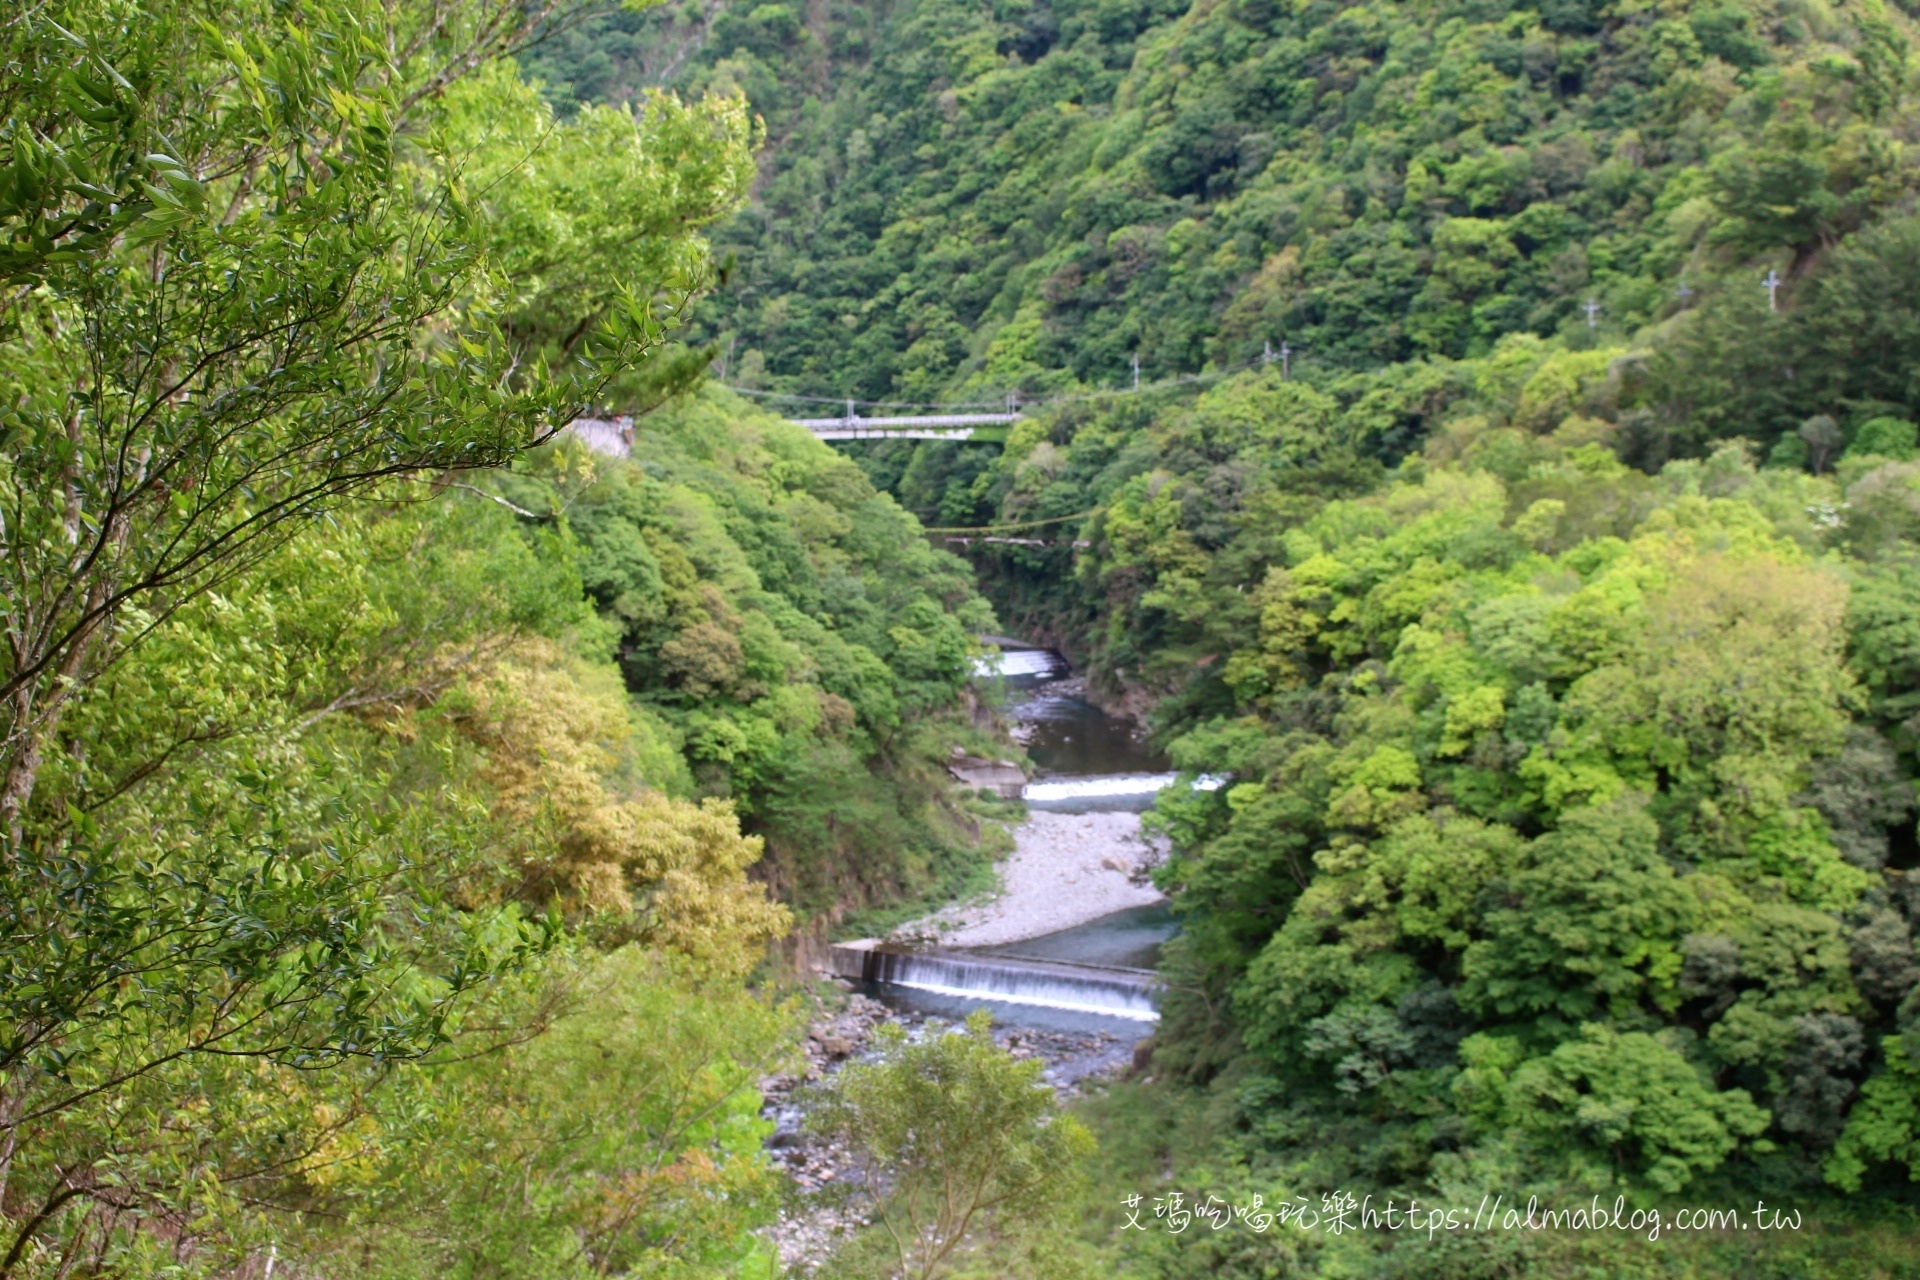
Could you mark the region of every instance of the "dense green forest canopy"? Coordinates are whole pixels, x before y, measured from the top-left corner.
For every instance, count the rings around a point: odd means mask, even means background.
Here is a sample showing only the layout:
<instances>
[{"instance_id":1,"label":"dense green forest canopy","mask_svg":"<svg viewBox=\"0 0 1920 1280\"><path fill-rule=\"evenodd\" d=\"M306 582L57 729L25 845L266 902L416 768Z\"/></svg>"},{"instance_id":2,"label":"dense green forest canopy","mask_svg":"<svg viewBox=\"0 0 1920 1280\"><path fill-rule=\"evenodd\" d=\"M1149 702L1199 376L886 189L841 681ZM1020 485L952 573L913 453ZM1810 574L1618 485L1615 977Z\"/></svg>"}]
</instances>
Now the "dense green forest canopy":
<instances>
[{"instance_id":1,"label":"dense green forest canopy","mask_svg":"<svg viewBox=\"0 0 1920 1280\"><path fill-rule=\"evenodd\" d=\"M1524 1184L1630 1193L1826 1196L1841 1216L1908 1201L1920 1158L1914 818L1920 292L1910 15L1878 3L1747 3L969 3L695 7L586 25L530 62L560 110L667 82L741 89L767 122L770 144L746 207L715 234L732 271L695 325L722 379L790 409L805 395L913 405L1022 400L1034 406L1003 448L906 442L846 446L867 473L933 525L1065 520L1052 547L972 547L983 587L1007 622L1066 645L1110 698L1145 710L1183 769L1232 775L1229 787L1165 795L1155 816L1176 847L1162 878L1183 917L1154 1065L1212 1098L1164 1148L1227 1188L1309 1196L1356 1182L1429 1194ZM1142 1274L1268 1274L1251 1251L1141 1247ZM1464 1274L1446 1251L1383 1265L1393 1274ZM1498 1265L1585 1265L1523 1249Z\"/></svg>"},{"instance_id":2,"label":"dense green forest canopy","mask_svg":"<svg viewBox=\"0 0 1920 1280\"><path fill-rule=\"evenodd\" d=\"M963 561L928 545L911 516L874 489L860 469L799 429L722 393L677 401L636 423L632 466L605 467L582 456L504 478L503 489L522 507L566 513L586 594L598 607L636 712L654 726L664 767L649 780L675 794L728 797L769 849L756 874L802 913L839 914L957 890L972 871L975 820L949 797L943 762L955 741L973 742L977 731L958 709L972 674L973 636L992 622Z\"/></svg>"},{"instance_id":3,"label":"dense green forest canopy","mask_svg":"<svg viewBox=\"0 0 1920 1280\"><path fill-rule=\"evenodd\" d=\"M1763 305L1766 267L1783 272L1790 302L1820 252L1900 204L1914 182L1905 148L1905 19L1876 5L1445 5L1005 3L924 2L885 6L729 6L686 43L679 80L745 89L775 138L748 209L718 234L737 259L732 283L701 312L700 332L721 343L730 377L784 391L911 401L1121 385L1136 354L1148 378L1240 363L1285 339L1312 368L1361 370L1421 357L1482 354L1504 333L1615 340L1724 292ZM615 33L585 28L533 61L560 97L629 93L645 76ZM608 20L645 45L686 14Z\"/></svg>"},{"instance_id":4,"label":"dense green forest canopy","mask_svg":"<svg viewBox=\"0 0 1920 1280\"><path fill-rule=\"evenodd\" d=\"M0 1089L0 1277L764 1275L774 1260L762 1235L784 1192L762 1149L759 1082L791 1057L799 1010L751 976L796 922L950 891L978 871L980 823L937 783L937 760L970 734L972 634L992 620L961 562L923 543L915 519L821 442L722 393L683 398L643 423L633 460L598 457L557 432L593 405L658 406L689 378L672 334L719 273L702 231L744 197L760 129L738 94L663 94L556 117L512 56L590 13L578 5L126 2L35 5L0 22Z\"/></svg>"},{"instance_id":5,"label":"dense green forest canopy","mask_svg":"<svg viewBox=\"0 0 1920 1280\"><path fill-rule=\"evenodd\" d=\"M1160 878L1181 912L1150 1074L1090 1104L1104 1177L1230 1196L1618 1194L1638 1203L1793 1198L1826 1225L1813 1244L1510 1238L1466 1258L1446 1242L1132 1237L1089 1201L1087 1227L953 1263L1042 1275L1492 1275L1694 1270L1854 1275L1906 1266L1920 1167L1920 839L1920 254L1910 16L1873 0L1690 3L987 3L638 5L95 0L34 6L0 28L0 1005L0 1276L762 1276L782 1191L764 1156L757 1081L790 1060L800 1014L753 974L789 930L871 929L978 883L997 811L947 784L953 749L998 750L968 677L993 615L1067 647L1106 698L1145 711L1179 768L1228 785L1170 790L1151 819L1173 844ZM965 1068L1019 1121L981 1146L964 1107L933 1108L954 1144L1028 1173L1085 1159L1083 1137L980 1035L894 1053L845 1099L849 1140L911 1149L926 1072ZM946 405L1013 395L1034 406L1001 447L892 443L833 450L769 412L801 395ZM1052 546L973 546L971 566L919 536L931 525L1061 520ZM554 433L585 408L636 414L630 458L598 456ZM947 1204L950 1168L899 1167L901 1193Z\"/></svg>"}]
</instances>

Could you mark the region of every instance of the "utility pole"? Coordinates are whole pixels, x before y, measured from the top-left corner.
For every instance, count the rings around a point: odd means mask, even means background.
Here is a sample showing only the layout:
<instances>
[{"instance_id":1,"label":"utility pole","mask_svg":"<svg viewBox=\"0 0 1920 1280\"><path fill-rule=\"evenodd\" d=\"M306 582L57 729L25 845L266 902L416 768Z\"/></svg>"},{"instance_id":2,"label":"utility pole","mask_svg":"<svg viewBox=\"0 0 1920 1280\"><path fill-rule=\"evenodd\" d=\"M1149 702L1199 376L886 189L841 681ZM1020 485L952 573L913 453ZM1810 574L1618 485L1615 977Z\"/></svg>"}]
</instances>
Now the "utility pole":
<instances>
[{"instance_id":1,"label":"utility pole","mask_svg":"<svg viewBox=\"0 0 1920 1280\"><path fill-rule=\"evenodd\" d=\"M1140 384L1140 362L1137 352L1132 357L1131 361L1132 373L1132 390L1138 391Z\"/></svg>"},{"instance_id":2,"label":"utility pole","mask_svg":"<svg viewBox=\"0 0 1920 1280\"><path fill-rule=\"evenodd\" d=\"M1683 307L1696 291L1683 282L1675 291L1675 296L1680 299Z\"/></svg>"},{"instance_id":3,"label":"utility pole","mask_svg":"<svg viewBox=\"0 0 1920 1280\"><path fill-rule=\"evenodd\" d=\"M1596 320L1597 314L1601 308L1597 301L1590 299L1583 304L1582 309L1586 314L1587 324L1590 330L1597 327Z\"/></svg>"},{"instance_id":4,"label":"utility pole","mask_svg":"<svg viewBox=\"0 0 1920 1280\"><path fill-rule=\"evenodd\" d=\"M1263 345L1263 354L1261 358L1263 366L1269 366L1277 358L1281 361L1283 381L1290 380L1290 357L1292 350L1284 337L1279 352L1275 351L1270 340L1266 340Z\"/></svg>"},{"instance_id":5,"label":"utility pole","mask_svg":"<svg viewBox=\"0 0 1920 1280\"><path fill-rule=\"evenodd\" d=\"M1777 291L1784 282L1780 280L1776 271L1770 268L1767 277L1760 283L1768 290L1770 312L1777 312Z\"/></svg>"}]
</instances>

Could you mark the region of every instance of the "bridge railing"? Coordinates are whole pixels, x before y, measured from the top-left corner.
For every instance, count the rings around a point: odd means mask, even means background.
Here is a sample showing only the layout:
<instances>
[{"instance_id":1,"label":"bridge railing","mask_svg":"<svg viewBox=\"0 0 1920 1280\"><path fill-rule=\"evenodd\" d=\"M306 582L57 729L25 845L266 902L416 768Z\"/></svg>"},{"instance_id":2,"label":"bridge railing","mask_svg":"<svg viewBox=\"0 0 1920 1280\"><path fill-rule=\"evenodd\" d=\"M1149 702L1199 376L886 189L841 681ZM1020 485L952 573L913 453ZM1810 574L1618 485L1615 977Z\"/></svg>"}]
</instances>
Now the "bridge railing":
<instances>
[{"instance_id":1,"label":"bridge railing","mask_svg":"<svg viewBox=\"0 0 1920 1280\"><path fill-rule=\"evenodd\" d=\"M1004 427L1021 420L1019 413L985 413L937 415L861 417L850 414L831 418L789 419L822 439L970 439L976 427Z\"/></svg>"},{"instance_id":2,"label":"bridge railing","mask_svg":"<svg viewBox=\"0 0 1920 1280\"><path fill-rule=\"evenodd\" d=\"M1023 420L1019 412L905 416L863 417L851 414L828 418L788 419L823 440L888 439L966 440L1003 441L1006 427ZM633 429L631 417L601 418L583 417L571 423L571 430L595 451L624 458L630 455Z\"/></svg>"}]
</instances>

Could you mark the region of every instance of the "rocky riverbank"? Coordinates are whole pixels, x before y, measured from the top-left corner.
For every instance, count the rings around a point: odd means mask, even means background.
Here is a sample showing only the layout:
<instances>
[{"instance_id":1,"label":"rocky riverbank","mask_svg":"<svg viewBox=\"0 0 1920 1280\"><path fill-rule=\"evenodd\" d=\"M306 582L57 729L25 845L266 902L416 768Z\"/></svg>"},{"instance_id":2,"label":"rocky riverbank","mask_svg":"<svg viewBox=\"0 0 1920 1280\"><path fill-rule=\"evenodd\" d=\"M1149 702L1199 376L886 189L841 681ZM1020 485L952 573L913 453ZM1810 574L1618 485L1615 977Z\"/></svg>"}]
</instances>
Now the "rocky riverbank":
<instances>
[{"instance_id":1,"label":"rocky riverbank","mask_svg":"<svg viewBox=\"0 0 1920 1280\"><path fill-rule=\"evenodd\" d=\"M868 1224L870 1211L851 1151L807 1132L804 1121L808 1089L868 1052L875 1030L882 1022L897 1022L913 1037L944 1029L946 1024L922 1014L895 1011L839 982L810 1027L803 1045L806 1066L798 1071L764 1079L762 1116L776 1125L767 1145L771 1159L789 1176L797 1194L769 1234L783 1267L812 1276L847 1236ZM1016 1058L1039 1058L1044 1064L1043 1077L1065 1097L1075 1096L1090 1078L1118 1073L1134 1061L1135 1045L1105 1032L1075 1032L997 1027L995 1037Z\"/></svg>"},{"instance_id":2,"label":"rocky riverbank","mask_svg":"<svg viewBox=\"0 0 1920 1280\"><path fill-rule=\"evenodd\" d=\"M1165 857L1165 844L1145 834L1138 812L1055 812L1036 808L1014 832L1015 849L1001 866L999 890L987 900L955 905L896 930L893 939L955 947L993 947L1039 938L1163 900L1151 882L1151 871ZM791 1180L795 1194L769 1237L785 1269L796 1275L818 1275L846 1238L868 1224L871 1206L852 1153L805 1130L808 1091L869 1052L876 1028L885 1021L900 1024L912 1038L937 1032L942 1023L907 999L884 1004L841 981L828 989L806 1037L804 1068L763 1082L766 1116L776 1127L767 1145L772 1158ZM1083 701L1080 681L1052 680L1021 714L1013 734L1049 770L1048 781L1144 779L1167 767L1140 742L1137 726L1103 716ZM1067 1098L1094 1078L1119 1074L1134 1064L1145 1026L1129 1030L1123 1020L1065 1016L996 1026L995 1037L1014 1057L1039 1059L1045 1080ZM952 764L964 784L1018 793L1019 769L1000 777L997 761L961 755ZM932 988L931 1006L964 1013L970 1002ZM1119 1023L1113 1031L1066 1029Z\"/></svg>"}]
</instances>

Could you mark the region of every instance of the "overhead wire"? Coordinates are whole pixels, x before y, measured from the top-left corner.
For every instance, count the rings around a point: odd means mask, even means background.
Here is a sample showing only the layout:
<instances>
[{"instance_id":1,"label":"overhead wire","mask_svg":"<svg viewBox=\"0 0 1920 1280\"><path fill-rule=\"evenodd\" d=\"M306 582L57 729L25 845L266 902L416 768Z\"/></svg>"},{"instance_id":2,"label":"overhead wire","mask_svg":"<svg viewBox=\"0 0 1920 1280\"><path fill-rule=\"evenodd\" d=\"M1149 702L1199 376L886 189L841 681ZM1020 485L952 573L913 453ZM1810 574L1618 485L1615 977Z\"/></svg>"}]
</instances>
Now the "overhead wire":
<instances>
[{"instance_id":1,"label":"overhead wire","mask_svg":"<svg viewBox=\"0 0 1920 1280\"><path fill-rule=\"evenodd\" d=\"M924 528L922 532L930 534L980 534L1025 529L1082 519L1095 513L1100 509L1096 508L1073 514L1028 521L973 527Z\"/></svg>"},{"instance_id":2,"label":"overhead wire","mask_svg":"<svg viewBox=\"0 0 1920 1280\"><path fill-rule=\"evenodd\" d=\"M1034 409L1119 396L1148 393L1231 376L1259 365L1272 364L1270 354L1221 369L1210 370L1132 387L1105 389L1024 400L1011 395L1003 401L960 401L941 404L867 400L845 397L829 397L718 384L741 395L814 403L892 409L949 410L965 408L996 407L1003 402L1010 407ZM1097 508L1073 514L1023 521L980 526L929 527L922 532L933 535L985 535L1042 527L1082 519L1097 513Z\"/></svg>"}]
</instances>

